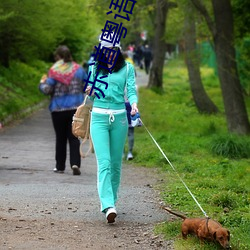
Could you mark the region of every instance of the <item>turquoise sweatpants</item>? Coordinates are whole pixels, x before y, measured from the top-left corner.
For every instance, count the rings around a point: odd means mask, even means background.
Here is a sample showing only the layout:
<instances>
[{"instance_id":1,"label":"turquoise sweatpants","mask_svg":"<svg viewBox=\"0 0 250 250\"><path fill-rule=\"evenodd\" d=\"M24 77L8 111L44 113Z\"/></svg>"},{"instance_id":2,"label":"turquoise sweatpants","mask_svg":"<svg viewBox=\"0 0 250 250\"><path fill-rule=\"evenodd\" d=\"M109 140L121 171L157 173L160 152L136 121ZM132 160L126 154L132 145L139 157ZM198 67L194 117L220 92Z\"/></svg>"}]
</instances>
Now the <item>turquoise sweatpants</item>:
<instances>
[{"instance_id":1,"label":"turquoise sweatpants","mask_svg":"<svg viewBox=\"0 0 250 250\"><path fill-rule=\"evenodd\" d=\"M118 197L118 191L120 184L121 175L122 157L128 129L128 123L127 119L126 112L122 113L114 114L114 119L112 120L109 114L103 114L92 112L91 117L91 122L90 129L91 137L93 142L95 153L97 161L97 187L100 200L101 204L101 210L103 213L105 209L111 207L115 207L116 202Z\"/></svg>"}]
</instances>

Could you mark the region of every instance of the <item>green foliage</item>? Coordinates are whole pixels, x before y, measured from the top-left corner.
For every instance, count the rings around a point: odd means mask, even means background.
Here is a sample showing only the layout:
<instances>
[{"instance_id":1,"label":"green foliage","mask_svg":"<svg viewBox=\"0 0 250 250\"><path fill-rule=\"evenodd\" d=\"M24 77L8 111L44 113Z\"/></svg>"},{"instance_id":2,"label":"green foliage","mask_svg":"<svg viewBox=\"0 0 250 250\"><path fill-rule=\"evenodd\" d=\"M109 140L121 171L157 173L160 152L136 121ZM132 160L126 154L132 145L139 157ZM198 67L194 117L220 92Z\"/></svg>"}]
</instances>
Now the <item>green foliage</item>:
<instances>
[{"instance_id":1,"label":"green foliage","mask_svg":"<svg viewBox=\"0 0 250 250\"><path fill-rule=\"evenodd\" d=\"M147 31L148 39L150 42L154 36L154 30L153 25L155 13L155 1L151 0L141 0L137 1L134 7L132 16L130 14L130 21L123 20L123 25L128 31L125 38L122 38L121 44L124 50L128 44L133 43L141 43L143 42L140 37L140 33L145 30ZM112 15L107 16L106 14L109 10L110 0L94 0L88 5L90 9L93 9L96 14L95 22L100 28L99 35L107 20L112 20L114 14L119 14L118 9L115 12L114 8Z\"/></svg>"},{"instance_id":2,"label":"green foliage","mask_svg":"<svg viewBox=\"0 0 250 250\"><path fill-rule=\"evenodd\" d=\"M48 70L48 65L40 61L34 61L31 66L18 62L12 62L8 71L5 67L0 67L0 121L2 122L10 115L19 116L22 111L39 103L44 100L44 96L39 92L38 88L38 84L42 74Z\"/></svg>"},{"instance_id":3,"label":"green foliage","mask_svg":"<svg viewBox=\"0 0 250 250\"><path fill-rule=\"evenodd\" d=\"M250 13L247 11L246 10L250 8L250 2L247 0L232 0L232 6L234 18L235 27L235 31L236 37L243 38L248 35L249 35L250 17Z\"/></svg>"},{"instance_id":4,"label":"green foliage","mask_svg":"<svg viewBox=\"0 0 250 250\"><path fill-rule=\"evenodd\" d=\"M249 138L246 138L234 135L220 135L222 136L217 136L212 140L211 145L211 149L214 154L225 157L238 159L236 158L249 158L250 156L250 142Z\"/></svg>"},{"instance_id":5,"label":"green foliage","mask_svg":"<svg viewBox=\"0 0 250 250\"><path fill-rule=\"evenodd\" d=\"M250 158L241 158L245 155L237 151L238 158L231 158L219 155L214 155L211 150L211 146L216 139L223 138L227 139L232 138L237 147L249 153L249 136L242 137L228 134L223 109L222 98L218 80L212 69L205 67L200 68L205 89L222 112L215 115L200 115L193 104L192 96L189 86L187 73L183 61L175 60L168 62L164 70L164 92L160 94L145 88L139 88L139 108L143 122L176 170L171 167L148 134L144 127L136 128L135 133L134 164L139 166L156 167L161 170L162 182L158 184L157 189L161 191L161 196L165 204L186 214L190 217L201 217L202 213L182 183L179 177L183 179L202 207L210 217L218 221L230 230L232 249L243 250L250 248L246 232L249 232L249 188ZM162 232L167 239L175 239L175 249L201 249L199 241L190 235L190 241L174 238L180 235L178 228L180 220L161 224L157 228L157 233ZM212 243L204 244L204 249L217 249L216 245ZM249 113L250 105L247 105Z\"/></svg>"},{"instance_id":6,"label":"green foliage","mask_svg":"<svg viewBox=\"0 0 250 250\"><path fill-rule=\"evenodd\" d=\"M215 195L211 198L210 203L213 206L221 207L222 209L225 208L233 209L237 207L236 200L234 196L228 192L221 192L218 194L213 194Z\"/></svg>"},{"instance_id":7,"label":"green foliage","mask_svg":"<svg viewBox=\"0 0 250 250\"><path fill-rule=\"evenodd\" d=\"M154 21L155 17L156 1L152 0L142 0L136 2L133 12L133 14L131 17L131 21L127 22L125 26L127 27L128 33L125 39L124 40L125 44L135 43L139 44L145 42L140 38L140 34L143 30L147 32L147 39L146 43L152 44L152 41L154 37Z\"/></svg>"},{"instance_id":8,"label":"green foliage","mask_svg":"<svg viewBox=\"0 0 250 250\"><path fill-rule=\"evenodd\" d=\"M250 33L248 36L243 39L239 40L238 42L237 53L238 51L237 59L239 72L241 84L243 87L247 95L250 96L250 84L249 80L250 76Z\"/></svg>"},{"instance_id":9,"label":"green foliage","mask_svg":"<svg viewBox=\"0 0 250 250\"><path fill-rule=\"evenodd\" d=\"M208 125L209 126L206 126L202 132L203 135L206 136L212 135L216 133L217 129L216 124L215 125L214 121L210 121Z\"/></svg>"},{"instance_id":10,"label":"green foliage","mask_svg":"<svg viewBox=\"0 0 250 250\"><path fill-rule=\"evenodd\" d=\"M184 16L182 10L180 2L177 8L171 8L168 13L167 21L166 26L166 30L165 39L168 43L175 44L183 38L184 24Z\"/></svg>"},{"instance_id":11,"label":"green foliage","mask_svg":"<svg viewBox=\"0 0 250 250\"><path fill-rule=\"evenodd\" d=\"M84 56L87 56L93 45L96 38L96 30L90 17L91 11L87 11L87 5L90 1L82 0L73 2L60 0L56 1L41 0L37 0L34 7L34 1L28 0L24 1L6 0L0 1L0 9L3 15L0 21L0 64L4 65L8 67L8 63L13 59L18 59L24 62L28 62L39 59L47 60L51 59L52 53L59 44L65 44L71 49L74 59L82 61Z\"/></svg>"}]
</instances>

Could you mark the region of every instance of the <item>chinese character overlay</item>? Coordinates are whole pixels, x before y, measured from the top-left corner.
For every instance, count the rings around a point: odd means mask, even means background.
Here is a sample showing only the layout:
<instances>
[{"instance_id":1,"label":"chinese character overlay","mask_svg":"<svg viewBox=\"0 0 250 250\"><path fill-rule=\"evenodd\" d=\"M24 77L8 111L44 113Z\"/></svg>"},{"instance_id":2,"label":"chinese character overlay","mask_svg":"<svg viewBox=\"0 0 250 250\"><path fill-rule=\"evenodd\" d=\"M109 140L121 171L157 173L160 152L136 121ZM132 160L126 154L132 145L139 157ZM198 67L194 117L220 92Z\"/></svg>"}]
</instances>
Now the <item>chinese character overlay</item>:
<instances>
[{"instance_id":1,"label":"chinese character overlay","mask_svg":"<svg viewBox=\"0 0 250 250\"><path fill-rule=\"evenodd\" d=\"M123 27L123 23L117 23L107 20L101 35L100 40L107 43L101 47L101 42L98 47L95 46L96 51L97 51L94 58L94 62L88 65L94 65L97 58L101 62L107 65L111 65L111 67L107 67L98 64L97 74L95 74L94 81L90 81L90 78L92 71L89 72L87 80L83 80L86 82L84 89L85 92L88 84L92 84L91 90L89 94L91 96L94 89L100 92L104 99L105 95L104 92L99 88L95 86L96 82L104 84L106 90L109 84L101 80L109 76L106 75L101 77L97 79L99 72L100 67L104 68L112 75L112 70L116 63L120 50L116 50L116 45L120 43L121 38L125 38L127 33L127 28ZM129 14L133 14L133 10L136 2L138 2L134 0L111 0L109 8L111 11L105 13L108 15L113 13L112 8L115 10L118 9L119 14L115 14L114 19L118 17L122 18L130 22ZM100 98L99 94L95 91L94 93L99 100ZM120 15L122 11L125 15ZM107 46L108 43L111 46Z\"/></svg>"},{"instance_id":2,"label":"chinese character overlay","mask_svg":"<svg viewBox=\"0 0 250 250\"><path fill-rule=\"evenodd\" d=\"M137 1L133 0L126 0L124 4L124 0L121 0L121 4L119 6L120 0L112 0L110 4L109 8L110 10L113 6L114 4L114 9L115 11L118 7L118 12L120 13L122 11L126 13L125 16L119 15L117 14L116 13L114 18L118 17L128 20L126 21L130 21L129 15L127 14L132 14L133 9L135 4ZM113 11L109 11L108 13L107 11L107 15L111 14L112 12ZM128 5L130 2L131 4L130 9ZM122 8L122 6L123 7L123 11ZM124 8L123 6L124 5Z\"/></svg>"},{"instance_id":3,"label":"chinese character overlay","mask_svg":"<svg viewBox=\"0 0 250 250\"><path fill-rule=\"evenodd\" d=\"M123 38L125 38L127 33L127 29L124 27L122 27L123 23L118 24L107 20L105 25L101 36L101 40L104 41L114 44L113 45L114 48L118 42L119 43L123 34ZM125 32L124 36L123 33L123 32Z\"/></svg>"},{"instance_id":4,"label":"chinese character overlay","mask_svg":"<svg viewBox=\"0 0 250 250\"><path fill-rule=\"evenodd\" d=\"M100 48L101 45L100 42L98 47L95 46L96 51L97 51L94 58L94 61L96 61L98 56L99 56L98 60L101 62L108 64L106 65L111 65L111 67L106 67L102 65L98 65L98 71L100 67L101 67L109 71L110 75L112 73L112 69L113 69L118 58L118 56L120 52L120 50L117 51L115 48L110 48L104 47ZM93 65L96 63L94 62L89 65Z\"/></svg>"},{"instance_id":5,"label":"chinese character overlay","mask_svg":"<svg viewBox=\"0 0 250 250\"><path fill-rule=\"evenodd\" d=\"M100 77L100 79L97 79L99 72L98 70L96 75L95 73L95 77L93 82L89 80L91 79L90 78L92 71L90 71L88 75L88 78L85 80L84 80L86 83L84 88L84 92L86 89L88 84L91 84L92 85L89 95L90 97L92 94L94 89L100 92L101 93L103 98L105 97L105 95L103 91L99 88L95 86L96 82L99 82L105 85L105 89L109 88L108 87L108 83L105 82L100 80L101 79L108 77L107 75ZM100 98L99 94L95 91L94 93L99 100Z\"/></svg>"}]
</instances>

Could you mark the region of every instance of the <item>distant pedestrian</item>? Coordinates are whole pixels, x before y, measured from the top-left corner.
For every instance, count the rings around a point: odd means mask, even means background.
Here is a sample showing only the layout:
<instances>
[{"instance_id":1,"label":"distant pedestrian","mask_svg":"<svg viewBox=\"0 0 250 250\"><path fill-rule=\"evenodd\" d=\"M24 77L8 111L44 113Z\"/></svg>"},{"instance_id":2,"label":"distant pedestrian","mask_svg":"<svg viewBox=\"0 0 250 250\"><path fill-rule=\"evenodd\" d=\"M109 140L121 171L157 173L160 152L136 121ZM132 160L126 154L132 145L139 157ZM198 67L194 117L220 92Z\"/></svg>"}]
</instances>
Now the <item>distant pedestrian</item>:
<instances>
[{"instance_id":1,"label":"distant pedestrian","mask_svg":"<svg viewBox=\"0 0 250 250\"><path fill-rule=\"evenodd\" d=\"M91 52L90 53L89 58L87 62L88 66L92 64L94 61L95 56L96 52L96 51L95 47L93 47Z\"/></svg>"},{"instance_id":2,"label":"distant pedestrian","mask_svg":"<svg viewBox=\"0 0 250 250\"><path fill-rule=\"evenodd\" d=\"M49 108L51 115L56 137L56 150L55 155L56 165L53 171L57 173L64 173L66 166L67 144L67 140L69 143L69 149L70 165L73 171L73 175L81 175L80 169L81 161L79 150L80 141L72 133L71 127L72 125L72 118L77 108L84 101L84 95L83 91L85 83L84 81L87 77L86 73L80 65L73 61L70 51L67 46L60 46L56 49L54 57L56 61L50 69L48 73L48 77L46 76L42 78L39 87L40 91L46 95L50 95L51 97Z\"/></svg>"},{"instance_id":3,"label":"distant pedestrian","mask_svg":"<svg viewBox=\"0 0 250 250\"><path fill-rule=\"evenodd\" d=\"M131 106L127 98L126 94L125 95L125 102L127 114L128 126L128 132L127 136L128 144L128 151L126 159L128 160L132 160L134 156L133 157L134 139L134 128L131 124ZM126 52L123 53L123 54L125 61L131 63L134 67L134 63L132 59L128 57L128 56ZM135 77L136 75L136 71L134 68L135 72ZM137 84L136 86L136 91L137 89ZM137 95L138 97L138 93L137 91ZM124 92L126 93L126 91Z\"/></svg>"},{"instance_id":4,"label":"distant pedestrian","mask_svg":"<svg viewBox=\"0 0 250 250\"><path fill-rule=\"evenodd\" d=\"M127 100L125 103L126 107L128 123L129 127L128 125L128 151L126 159L128 160L132 160L134 156L133 155L134 139L134 127L131 126L131 106L129 102Z\"/></svg>"},{"instance_id":5,"label":"distant pedestrian","mask_svg":"<svg viewBox=\"0 0 250 250\"><path fill-rule=\"evenodd\" d=\"M152 52L148 45L145 45L145 48L143 53L144 61L145 71L147 75L149 72L150 67L151 63L151 62L153 58Z\"/></svg>"},{"instance_id":6,"label":"distant pedestrian","mask_svg":"<svg viewBox=\"0 0 250 250\"><path fill-rule=\"evenodd\" d=\"M135 64L141 69L143 69L143 61L142 63L143 55L143 51L144 53L143 48L140 44L139 46L136 46L135 49L134 54L135 52Z\"/></svg>"}]
</instances>

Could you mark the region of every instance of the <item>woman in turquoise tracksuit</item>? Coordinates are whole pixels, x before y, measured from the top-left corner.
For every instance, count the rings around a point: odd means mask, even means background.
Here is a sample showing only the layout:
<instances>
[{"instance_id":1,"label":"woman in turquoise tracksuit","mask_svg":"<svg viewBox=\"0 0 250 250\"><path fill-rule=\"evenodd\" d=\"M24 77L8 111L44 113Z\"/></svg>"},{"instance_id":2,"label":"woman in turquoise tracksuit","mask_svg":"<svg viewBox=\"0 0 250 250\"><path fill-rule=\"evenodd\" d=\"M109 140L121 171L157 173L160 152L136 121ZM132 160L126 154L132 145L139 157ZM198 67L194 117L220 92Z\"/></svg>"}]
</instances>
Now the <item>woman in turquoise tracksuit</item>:
<instances>
[{"instance_id":1,"label":"woman in turquoise tracksuit","mask_svg":"<svg viewBox=\"0 0 250 250\"><path fill-rule=\"evenodd\" d=\"M112 65L106 64L97 59L95 66L89 68L89 71L93 71L88 81L94 83L95 72L99 71L97 79L95 83L95 95L92 86L86 87L86 93L91 94L91 98L93 98L93 108L91 118L90 132L93 143L96 156L98 169L97 178L97 184L98 192L101 204L101 211L105 213L108 223L113 223L117 215L115 205L117 201L118 190L120 183L122 159L123 151L128 129L128 124L124 100L124 92L126 87L128 99L132 107L131 115L138 113L137 102L137 97L135 83L135 73L133 65L129 63L126 63L121 53L115 53L117 54L115 65L110 74L108 70L100 67L112 67ZM114 47L109 43L105 42L101 42L101 47L108 47L120 52L120 48L119 44ZM107 90L104 83L98 82L98 80L105 81L108 85ZM105 97L96 89L98 88L104 93ZM108 76L105 78L100 78L106 75ZM101 98L96 97L97 93ZM112 52L110 57L112 57Z\"/></svg>"}]
</instances>

